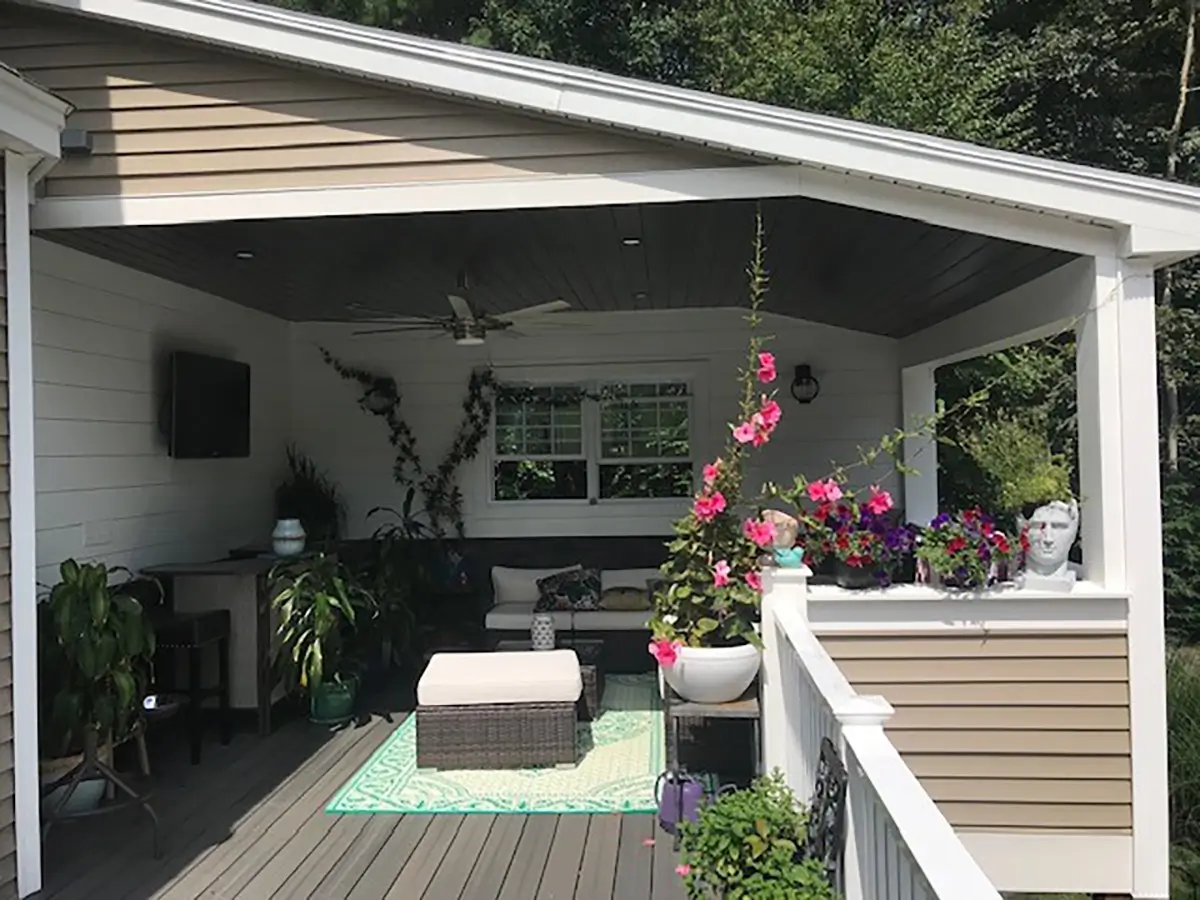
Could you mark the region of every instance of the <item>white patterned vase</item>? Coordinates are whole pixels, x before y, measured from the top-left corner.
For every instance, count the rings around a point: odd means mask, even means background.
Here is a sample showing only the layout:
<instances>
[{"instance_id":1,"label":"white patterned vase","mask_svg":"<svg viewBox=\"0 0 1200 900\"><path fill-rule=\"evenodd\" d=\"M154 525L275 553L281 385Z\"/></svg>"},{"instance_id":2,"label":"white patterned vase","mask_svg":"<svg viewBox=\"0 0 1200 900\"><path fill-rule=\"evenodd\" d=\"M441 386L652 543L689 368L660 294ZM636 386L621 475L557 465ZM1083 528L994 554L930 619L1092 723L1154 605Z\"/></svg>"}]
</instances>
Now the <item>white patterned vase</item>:
<instances>
[{"instance_id":1,"label":"white patterned vase","mask_svg":"<svg viewBox=\"0 0 1200 900\"><path fill-rule=\"evenodd\" d=\"M282 557L297 556L304 551L306 540L306 533L299 519L279 519L272 533L273 549L276 555Z\"/></svg>"},{"instance_id":2,"label":"white patterned vase","mask_svg":"<svg viewBox=\"0 0 1200 900\"><path fill-rule=\"evenodd\" d=\"M546 614L534 615L530 631L533 650L553 650L555 646L555 628L553 616Z\"/></svg>"}]
</instances>

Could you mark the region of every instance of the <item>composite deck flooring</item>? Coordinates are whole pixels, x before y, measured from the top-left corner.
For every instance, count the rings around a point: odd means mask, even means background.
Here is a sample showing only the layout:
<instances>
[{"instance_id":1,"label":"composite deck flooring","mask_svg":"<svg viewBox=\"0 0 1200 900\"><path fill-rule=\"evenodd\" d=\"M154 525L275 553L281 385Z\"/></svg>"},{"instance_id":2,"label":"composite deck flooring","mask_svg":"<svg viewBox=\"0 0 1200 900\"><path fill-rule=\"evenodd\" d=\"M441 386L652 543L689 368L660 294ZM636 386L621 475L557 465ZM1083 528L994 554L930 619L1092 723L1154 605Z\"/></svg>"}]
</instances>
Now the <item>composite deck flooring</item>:
<instances>
[{"instance_id":1,"label":"composite deck flooring","mask_svg":"<svg viewBox=\"0 0 1200 900\"><path fill-rule=\"evenodd\" d=\"M656 830L651 815L328 815L323 808L336 790L361 766L406 714L375 715L337 733L297 720L265 739L238 733L227 748L206 740L201 764L190 767L184 753L152 744L153 777L148 781L162 825L164 856L153 859L149 819L137 808L54 826L44 846L44 900L185 900L229 898L320 898L440 900L679 900L684 896L670 837Z\"/></svg>"}]
</instances>

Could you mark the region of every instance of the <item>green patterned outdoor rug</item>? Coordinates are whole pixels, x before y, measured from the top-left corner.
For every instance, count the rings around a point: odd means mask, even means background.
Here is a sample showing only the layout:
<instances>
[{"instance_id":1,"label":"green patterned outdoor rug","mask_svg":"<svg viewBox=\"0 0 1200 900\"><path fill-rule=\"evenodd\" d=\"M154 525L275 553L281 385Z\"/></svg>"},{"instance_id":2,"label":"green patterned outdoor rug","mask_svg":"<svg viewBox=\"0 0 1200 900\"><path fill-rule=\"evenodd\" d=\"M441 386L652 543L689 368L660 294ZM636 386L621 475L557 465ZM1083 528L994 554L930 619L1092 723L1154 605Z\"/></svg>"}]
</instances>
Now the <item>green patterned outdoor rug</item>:
<instances>
[{"instance_id":1,"label":"green patterned outdoor rug","mask_svg":"<svg viewBox=\"0 0 1200 900\"><path fill-rule=\"evenodd\" d=\"M416 770L416 716L411 714L335 796L325 810L330 813L648 813L655 809L654 784L664 765L663 720L655 677L639 675L609 675L606 680L600 715L595 722L578 724L579 763L573 769L479 770Z\"/></svg>"}]
</instances>

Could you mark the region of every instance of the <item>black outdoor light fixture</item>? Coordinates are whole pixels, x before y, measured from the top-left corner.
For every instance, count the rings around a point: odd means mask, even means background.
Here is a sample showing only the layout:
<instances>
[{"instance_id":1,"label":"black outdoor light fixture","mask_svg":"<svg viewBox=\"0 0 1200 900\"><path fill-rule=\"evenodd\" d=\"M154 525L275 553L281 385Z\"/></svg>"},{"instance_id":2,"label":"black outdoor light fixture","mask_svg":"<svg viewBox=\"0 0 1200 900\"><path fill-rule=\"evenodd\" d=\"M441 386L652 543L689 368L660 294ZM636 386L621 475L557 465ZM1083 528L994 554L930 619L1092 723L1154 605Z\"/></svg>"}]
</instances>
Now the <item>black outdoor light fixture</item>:
<instances>
[{"instance_id":1,"label":"black outdoor light fixture","mask_svg":"<svg viewBox=\"0 0 1200 900\"><path fill-rule=\"evenodd\" d=\"M797 365L790 389L791 394L798 403L809 404L818 396L820 389L819 381L812 375L811 365Z\"/></svg>"}]
</instances>

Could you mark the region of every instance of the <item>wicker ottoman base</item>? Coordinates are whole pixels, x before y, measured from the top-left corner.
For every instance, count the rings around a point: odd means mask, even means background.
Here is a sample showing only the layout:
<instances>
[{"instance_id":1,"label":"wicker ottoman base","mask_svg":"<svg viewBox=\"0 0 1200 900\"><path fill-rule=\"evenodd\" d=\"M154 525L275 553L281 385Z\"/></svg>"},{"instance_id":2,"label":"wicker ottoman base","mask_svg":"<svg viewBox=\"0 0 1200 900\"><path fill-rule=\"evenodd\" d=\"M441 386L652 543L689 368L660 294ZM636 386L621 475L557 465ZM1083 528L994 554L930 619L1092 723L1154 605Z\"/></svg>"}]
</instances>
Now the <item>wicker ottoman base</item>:
<instances>
[{"instance_id":1,"label":"wicker ottoman base","mask_svg":"<svg viewBox=\"0 0 1200 900\"><path fill-rule=\"evenodd\" d=\"M453 769L503 769L576 764L576 702L562 703L537 703L417 706L417 767L422 768Z\"/></svg>"}]
</instances>

